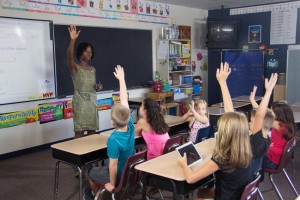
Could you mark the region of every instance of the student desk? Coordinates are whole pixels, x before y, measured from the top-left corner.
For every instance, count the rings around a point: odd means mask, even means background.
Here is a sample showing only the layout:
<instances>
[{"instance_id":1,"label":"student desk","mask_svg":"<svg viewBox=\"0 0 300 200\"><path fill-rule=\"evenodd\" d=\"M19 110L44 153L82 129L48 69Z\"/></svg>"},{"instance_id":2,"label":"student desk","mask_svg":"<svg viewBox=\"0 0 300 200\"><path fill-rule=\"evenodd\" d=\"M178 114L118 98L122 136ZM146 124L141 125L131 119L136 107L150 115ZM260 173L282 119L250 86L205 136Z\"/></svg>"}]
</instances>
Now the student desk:
<instances>
[{"instance_id":1,"label":"student desk","mask_svg":"<svg viewBox=\"0 0 300 200\"><path fill-rule=\"evenodd\" d=\"M109 136L110 136L114 129L106 131L97 134L91 135L51 145L53 158L58 159L56 163L55 174L55 189L54 191L55 199L57 199L58 190L59 170L59 166L61 162L68 165L76 167L79 171L79 199L83 198L82 197L82 167L88 164L107 158L107 148L106 143ZM172 116L166 115L164 117L166 121L170 128L169 135L175 135L179 131L189 126L187 122L181 122L181 117L177 116ZM143 137L139 136L135 136L135 143L138 145L144 143Z\"/></svg>"},{"instance_id":2,"label":"student desk","mask_svg":"<svg viewBox=\"0 0 300 200\"><path fill-rule=\"evenodd\" d=\"M217 130L217 123L220 116L225 113L225 112L224 108L214 107L208 107L209 117L210 122L214 132L218 131Z\"/></svg>"},{"instance_id":3,"label":"student desk","mask_svg":"<svg viewBox=\"0 0 300 200\"><path fill-rule=\"evenodd\" d=\"M249 96L247 95L244 95L240 96L232 98L232 101L237 101L246 102L250 102L251 103L250 99L249 101ZM255 101L261 101L262 99L263 98L259 96L255 96Z\"/></svg>"},{"instance_id":4,"label":"student desk","mask_svg":"<svg viewBox=\"0 0 300 200\"><path fill-rule=\"evenodd\" d=\"M144 99L146 99L142 97L138 97L136 98L132 98L128 99L129 108L133 110L131 111L132 113L135 109L137 113L137 118L138 120L139 113L139 109L143 102Z\"/></svg>"},{"instance_id":5,"label":"student desk","mask_svg":"<svg viewBox=\"0 0 300 200\"><path fill-rule=\"evenodd\" d=\"M146 186L150 186L161 189L173 192L173 199L177 200L179 194L185 194L193 190L206 183L211 178L205 178L193 184L187 184L182 168L177 164L177 159L180 155L175 151L169 153L145 162L138 165L134 168L143 172L143 186L142 199L146 200ZM215 144L215 140L216 139L212 138L194 145L204 160L192 168L193 171L200 168L209 161L211 157L214 150Z\"/></svg>"},{"instance_id":6,"label":"student desk","mask_svg":"<svg viewBox=\"0 0 300 200\"><path fill-rule=\"evenodd\" d=\"M249 105L251 105L251 104L250 102L240 101L233 101L232 104L233 104L233 108L236 109L240 109ZM211 105L211 107L215 107L224 108L224 103L222 102L220 103L219 103Z\"/></svg>"},{"instance_id":7,"label":"student desk","mask_svg":"<svg viewBox=\"0 0 300 200\"><path fill-rule=\"evenodd\" d=\"M53 158L58 159L56 163L55 174L55 189L54 191L55 199L57 199L58 190L59 170L59 166L60 162L76 167L79 171L79 199L83 198L82 197L82 167L90 163L95 162L107 157L106 148L106 143L109 136L99 134L95 134L84 137L63 142L51 145Z\"/></svg>"},{"instance_id":8,"label":"student desk","mask_svg":"<svg viewBox=\"0 0 300 200\"><path fill-rule=\"evenodd\" d=\"M250 117L250 112L252 108L252 106L250 102L244 101L232 101L233 106L234 110L241 111L239 112L244 112L248 119L249 121ZM213 107L217 107L224 108L224 103L222 102L220 103L219 103L211 105Z\"/></svg>"}]
</instances>

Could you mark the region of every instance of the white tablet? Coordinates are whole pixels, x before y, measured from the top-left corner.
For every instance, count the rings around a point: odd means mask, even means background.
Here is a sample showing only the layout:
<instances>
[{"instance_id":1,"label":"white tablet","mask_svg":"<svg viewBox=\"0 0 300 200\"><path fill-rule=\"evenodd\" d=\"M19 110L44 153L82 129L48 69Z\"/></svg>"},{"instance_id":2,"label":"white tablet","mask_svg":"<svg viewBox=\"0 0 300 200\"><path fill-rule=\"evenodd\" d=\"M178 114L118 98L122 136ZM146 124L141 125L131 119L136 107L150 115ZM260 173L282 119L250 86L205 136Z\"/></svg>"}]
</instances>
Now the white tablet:
<instances>
[{"instance_id":1,"label":"white tablet","mask_svg":"<svg viewBox=\"0 0 300 200\"><path fill-rule=\"evenodd\" d=\"M176 149L182 157L183 155L184 157L184 153L186 153L187 159L187 164L190 168L191 167L195 165L201 161L202 161L202 158L196 149L193 143L194 142L189 142L187 143L176 148Z\"/></svg>"}]
</instances>

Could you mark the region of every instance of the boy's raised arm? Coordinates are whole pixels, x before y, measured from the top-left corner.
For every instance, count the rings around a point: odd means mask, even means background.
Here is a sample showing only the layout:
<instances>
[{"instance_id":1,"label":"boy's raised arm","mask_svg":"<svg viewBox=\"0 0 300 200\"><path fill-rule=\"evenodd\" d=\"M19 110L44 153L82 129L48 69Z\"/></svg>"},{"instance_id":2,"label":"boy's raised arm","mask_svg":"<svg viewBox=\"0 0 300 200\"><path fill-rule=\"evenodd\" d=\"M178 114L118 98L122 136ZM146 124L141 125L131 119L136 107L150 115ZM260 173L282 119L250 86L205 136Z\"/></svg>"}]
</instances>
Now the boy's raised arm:
<instances>
[{"instance_id":1,"label":"boy's raised arm","mask_svg":"<svg viewBox=\"0 0 300 200\"><path fill-rule=\"evenodd\" d=\"M230 70L229 65L226 61L223 65L223 63L220 64L220 68L218 68L216 73L216 77L219 83L221 90L224 104L224 108L225 112L232 112L234 111L232 102L231 98L227 85L226 81L228 77L231 72L231 68Z\"/></svg>"},{"instance_id":2,"label":"boy's raised arm","mask_svg":"<svg viewBox=\"0 0 300 200\"><path fill-rule=\"evenodd\" d=\"M119 65L118 64L116 68L115 66L115 71L114 73L115 77L119 80L120 92L120 97L121 105L122 105L128 108L129 110L128 97L127 90L125 80L125 76L123 67L122 67Z\"/></svg>"},{"instance_id":3,"label":"boy's raised arm","mask_svg":"<svg viewBox=\"0 0 300 200\"><path fill-rule=\"evenodd\" d=\"M263 98L259 105L257 110L255 116L253 127L251 131L253 134L257 132L262 129L263 125L263 122L265 114L266 114L269 102L273 89L277 81L278 76L276 72L275 74L272 74L269 80L267 79L265 79L265 88L266 90Z\"/></svg>"}]
</instances>

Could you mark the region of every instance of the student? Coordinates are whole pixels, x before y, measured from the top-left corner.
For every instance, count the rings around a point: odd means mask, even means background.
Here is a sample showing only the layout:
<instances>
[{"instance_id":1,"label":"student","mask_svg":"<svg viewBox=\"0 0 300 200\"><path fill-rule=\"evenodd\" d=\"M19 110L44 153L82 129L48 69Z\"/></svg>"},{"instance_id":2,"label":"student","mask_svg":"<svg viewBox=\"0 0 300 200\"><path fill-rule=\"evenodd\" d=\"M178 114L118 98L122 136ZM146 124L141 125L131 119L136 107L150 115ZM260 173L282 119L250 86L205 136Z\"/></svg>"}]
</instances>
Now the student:
<instances>
[{"instance_id":1,"label":"student","mask_svg":"<svg viewBox=\"0 0 300 200\"><path fill-rule=\"evenodd\" d=\"M147 145L147 160L149 160L159 156L162 155L163 151L166 141L170 138L168 132L169 128L164 119L163 115L161 114L159 104L154 100L150 98L146 98L143 102L139 110L141 118L138 121L135 127L136 136L137 135L142 135Z\"/></svg>"},{"instance_id":2,"label":"student","mask_svg":"<svg viewBox=\"0 0 300 200\"><path fill-rule=\"evenodd\" d=\"M192 141L195 143L197 136L198 130L202 128L205 128L209 126L208 111L208 107L207 103L203 100L197 100L196 102L192 101L191 102L189 111L184 115L182 117L182 121L184 122L189 121L190 132L189 134L188 141Z\"/></svg>"},{"instance_id":3,"label":"student","mask_svg":"<svg viewBox=\"0 0 300 200\"><path fill-rule=\"evenodd\" d=\"M133 122L133 118L129 110L127 91L124 76L124 72L123 68L119 65L116 66L114 74L119 81L120 87L120 97L121 105L114 105L111 111L111 120L112 124L115 128L111 135L108 139L107 144L107 154L109 158L109 168L104 167L100 168L96 167L92 168L89 174L89 183L91 188L84 188L84 200L90 200L97 199L100 192L100 188L92 181L95 180L103 182L107 182L105 185L105 189L110 192L114 189L120 178L122 174L124 166L128 157L134 154L134 135L135 131Z\"/></svg>"},{"instance_id":4,"label":"student","mask_svg":"<svg viewBox=\"0 0 300 200\"><path fill-rule=\"evenodd\" d=\"M296 127L294 118L293 113L290 106L284 101L278 101L276 102L272 103L271 108L274 114L275 118L271 131L271 143L266 156L264 157L261 174L262 176L262 181L264 177L264 170L265 168L272 169L277 169L280 163L281 156L286 145L288 140L295 138L296 134Z\"/></svg>"},{"instance_id":5,"label":"student","mask_svg":"<svg viewBox=\"0 0 300 200\"><path fill-rule=\"evenodd\" d=\"M270 143L267 138L268 133L274 121L274 116L270 109L268 112L268 106L270 98L278 77L276 73L271 75L270 79L265 79L265 93L263 98L259 106L258 105L255 100L255 96L257 88L258 87L254 86L249 98L252 105L255 109L251 112L251 116L249 124L250 132L250 139L253 156L251 163L251 173L254 179L257 173L261 168L263 158L267 151Z\"/></svg>"},{"instance_id":6,"label":"student","mask_svg":"<svg viewBox=\"0 0 300 200\"><path fill-rule=\"evenodd\" d=\"M89 63L94 57L94 50L92 45L88 43L79 43L77 50L76 55L78 62L77 64L74 60L74 46L77 38L81 32L77 30L75 25L71 25L68 28L70 36L70 41L67 53L68 57L68 62L69 68L73 82L74 88L74 92L72 104L73 104L73 120L74 124L75 138L82 137L85 131L89 134L95 133L95 131L99 129L99 125L97 104L97 100L96 91L100 91L102 88L102 84L96 82L96 69L92 66L89 65Z\"/></svg>"},{"instance_id":7,"label":"student","mask_svg":"<svg viewBox=\"0 0 300 200\"><path fill-rule=\"evenodd\" d=\"M215 172L216 181L215 192L215 199L229 199L231 200L240 199L245 186L247 185L250 179L250 171L249 166L252 158L252 154L249 137L249 131L247 119L244 114L237 112L233 112L233 108L229 92L227 87L226 80L230 73L230 69L227 63L221 63L220 67L217 71L216 76L220 85L224 102L225 108L228 112L221 116L218 122L218 135L214 152L210 161L197 171L193 171L187 166L186 155L178 158L178 163L183 169L184 174L188 183L193 183L204 178L209 175Z\"/></svg>"}]
</instances>

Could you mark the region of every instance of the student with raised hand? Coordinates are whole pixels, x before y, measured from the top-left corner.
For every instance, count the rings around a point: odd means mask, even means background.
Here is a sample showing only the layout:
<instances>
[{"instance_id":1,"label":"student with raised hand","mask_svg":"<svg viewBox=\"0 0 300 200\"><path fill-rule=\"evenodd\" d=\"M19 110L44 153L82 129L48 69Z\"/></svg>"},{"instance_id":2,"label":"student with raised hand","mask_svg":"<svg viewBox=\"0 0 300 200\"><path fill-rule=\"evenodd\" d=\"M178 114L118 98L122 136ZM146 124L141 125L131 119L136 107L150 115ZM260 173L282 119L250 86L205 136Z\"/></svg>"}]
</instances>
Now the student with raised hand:
<instances>
[{"instance_id":1,"label":"student with raised hand","mask_svg":"<svg viewBox=\"0 0 300 200\"><path fill-rule=\"evenodd\" d=\"M163 151L166 141L170 138L168 132L169 128L165 121L163 116L160 111L160 107L158 103L154 100L150 98L146 98L143 102L139 110L140 116L141 117L137 122L135 127L135 131L136 135L142 135L147 145L147 160L149 160L162 155Z\"/></svg>"},{"instance_id":2,"label":"student with raised hand","mask_svg":"<svg viewBox=\"0 0 300 200\"><path fill-rule=\"evenodd\" d=\"M189 111L184 115L182 117L182 121L185 122L187 121L191 123L189 123L190 130L189 134L188 141L191 141L195 143L199 129L208 127L209 126L208 111L208 106L205 100L197 100L196 102L192 101L191 102Z\"/></svg>"},{"instance_id":3,"label":"student with raised hand","mask_svg":"<svg viewBox=\"0 0 300 200\"><path fill-rule=\"evenodd\" d=\"M266 154L270 143L267 139L267 135L274 121L274 117L271 111L268 111L268 106L271 95L274 87L277 81L278 75L276 73L271 75L270 79L265 79L265 93L259 107L255 100L254 101L257 88L256 86L253 87L253 91L250 94L250 100L252 105L257 108L251 112L251 119L249 123L250 129L250 140L252 149L253 157L251 164L251 173L254 179L257 173L261 168L263 158Z\"/></svg>"},{"instance_id":4,"label":"student with raised hand","mask_svg":"<svg viewBox=\"0 0 300 200\"><path fill-rule=\"evenodd\" d=\"M68 63L74 87L74 92L72 104L73 114L74 129L75 133L75 138L83 137L85 130L89 134L95 133L95 131L99 129L99 124L97 102L97 98L96 91L100 91L102 88L102 84L96 82L96 68L88 64L94 57L94 49L92 45L86 42L82 43L78 45L76 53L76 57L78 62L76 64L74 57L74 48L76 40L80 34L80 29L78 32L75 25L71 25L68 28L70 36L70 41L69 46L67 51Z\"/></svg>"},{"instance_id":5,"label":"student with raised hand","mask_svg":"<svg viewBox=\"0 0 300 200\"><path fill-rule=\"evenodd\" d=\"M280 160L287 141L296 137L296 127L292 109L291 108L286 101L277 101L272 103L271 108L275 118L271 131L271 143L270 145L267 153L263 160L261 175L263 181L264 175L264 170L265 168L272 169L277 169L280 163Z\"/></svg>"},{"instance_id":6,"label":"student with raised hand","mask_svg":"<svg viewBox=\"0 0 300 200\"><path fill-rule=\"evenodd\" d=\"M120 89L120 99L121 105L113 105L111 112L111 121L115 129L109 137L107 143L107 154L109 159L109 163L108 170L106 166L102 167L93 167L89 173L89 183L91 188L84 188L84 200L90 200L97 199L100 193L100 188L92 181L95 180L102 182L107 182L105 185L105 189L110 192L115 188L120 179L126 162L128 157L134 154L134 136L135 130L132 116L129 110L128 98L125 80L124 69L119 65L116 66L114 74L119 81Z\"/></svg>"},{"instance_id":7,"label":"student with raised hand","mask_svg":"<svg viewBox=\"0 0 300 200\"><path fill-rule=\"evenodd\" d=\"M250 180L250 170L249 166L252 158L252 154L249 137L248 121L244 114L237 112L227 112L221 116L218 122L218 135L214 152L212 158L202 167L196 171L192 171L187 165L186 155L178 158L178 164L182 167L187 183L194 183L204 178L213 173L215 173L216 180L215 191L215 199L230 200L240 199L245 186L247 185ZM224 103L227 111L233 110L232 104L226 100L231 98L226 84L226 79L230 73L230 69L227 63L221 63L216 75L221 87Z\"/></svg>"}]
</instances>

